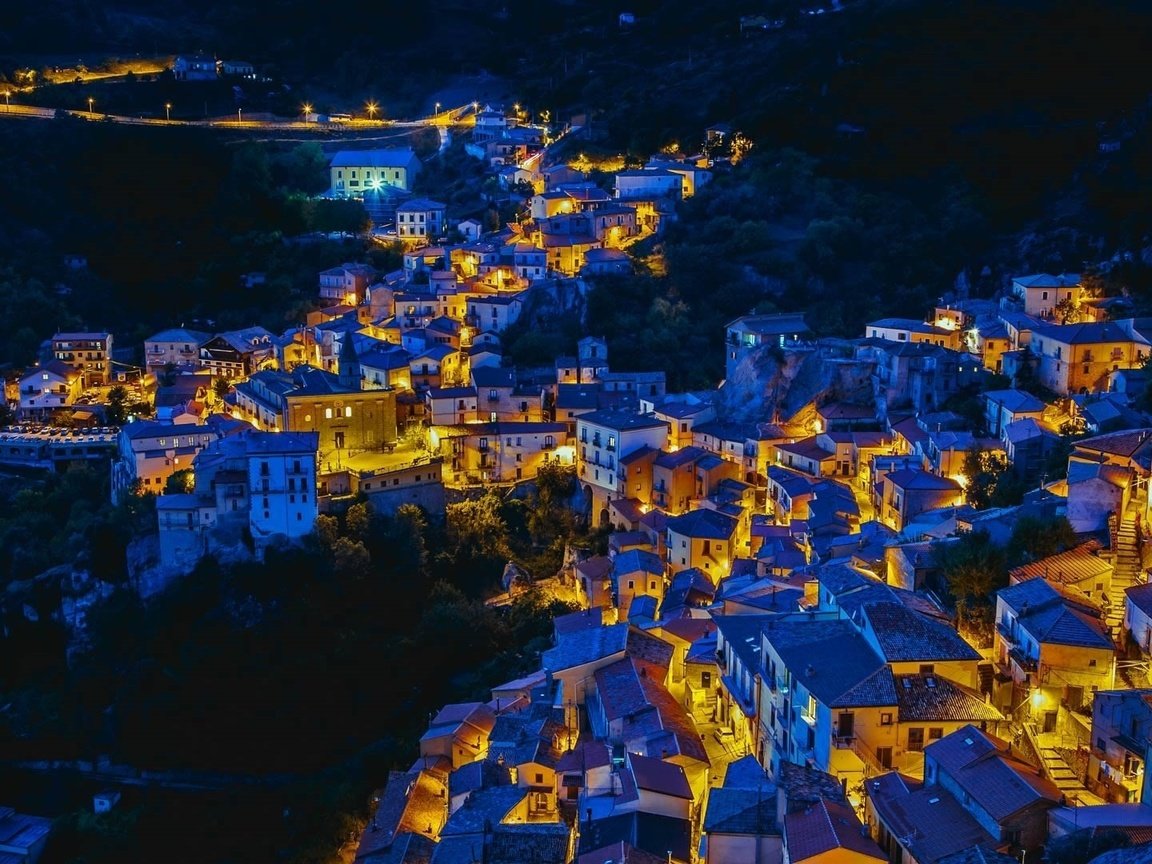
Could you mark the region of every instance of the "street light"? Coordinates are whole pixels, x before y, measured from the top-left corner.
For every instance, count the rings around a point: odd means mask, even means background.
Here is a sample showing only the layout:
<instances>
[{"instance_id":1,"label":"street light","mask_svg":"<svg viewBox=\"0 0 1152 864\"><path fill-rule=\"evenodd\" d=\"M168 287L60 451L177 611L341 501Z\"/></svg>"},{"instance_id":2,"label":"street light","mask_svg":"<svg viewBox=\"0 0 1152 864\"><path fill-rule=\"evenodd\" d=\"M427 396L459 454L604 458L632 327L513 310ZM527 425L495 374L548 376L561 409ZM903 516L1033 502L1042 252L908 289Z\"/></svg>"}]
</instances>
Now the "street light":
<instances>
[{"instance_id":1,"label":"street light","mask_svg":"<svg viewBox=\"0 0 1152 864\"><path fill-rule=\"evenodd\" d=\"M88 106L90 116L93 112L93 105L94 101L93 97L87 97Z\"/></svg>"},{"instance_id":2,"label":"street light","mask_svg":"<svg viewBox=\"0 0 1152 864\"><path fill-rule=\"evenodd\" d=\"M366 104L366 109L369 115L369 120L374 119L375 114L378 110L378 105L375 101L371 100Z\"/></svg>"},{"instance_id":3,"label":"street light","mask_svg":"<svg viewBox=\"0 0 1152 864\"><path fill-rule=\"evenodd\" d=\"M6 112L10 114L10 98L11 92L7 90L5 92L6 108Z\"/></svg>"},{"instance_id":4,"label":"street light","mask_svg":"<svg viewBox=\"0 0 1152 864\"><path fill-rule=\"evenodd\" d=\"M441 105L441 103L437 102L435 104L434 115L438 115Z\"/></svg>"},{"instance_id":5,"label":"street light","mask_svg":"<svg viewBox=\"0 0 1152 864\"><path fill-rule=\"evenodd\" d=\"M303 103L302 109L304 116L304 122L307 123L308 122L308 118L312 113L313 106L308 103Z\"/></svg>"},{"instance_id":6,"label":"street light","mask_svg":"<svg viewBox=\"0 0 1152 864\"><path fill-rule=\"evenodd\" d=\"M170 122L170 115L171 103L165 103L166 117L166 122Z\"/></svg>"},{"instance_id":7,"label":"street light","mask_svg":"<svg viewBox=\"0 0 1152 864\"><path fill-rule=\"evenodd\" d=\"M242 108L238 108L238 125L242 125Z\"/></svg>"}]
</instances>

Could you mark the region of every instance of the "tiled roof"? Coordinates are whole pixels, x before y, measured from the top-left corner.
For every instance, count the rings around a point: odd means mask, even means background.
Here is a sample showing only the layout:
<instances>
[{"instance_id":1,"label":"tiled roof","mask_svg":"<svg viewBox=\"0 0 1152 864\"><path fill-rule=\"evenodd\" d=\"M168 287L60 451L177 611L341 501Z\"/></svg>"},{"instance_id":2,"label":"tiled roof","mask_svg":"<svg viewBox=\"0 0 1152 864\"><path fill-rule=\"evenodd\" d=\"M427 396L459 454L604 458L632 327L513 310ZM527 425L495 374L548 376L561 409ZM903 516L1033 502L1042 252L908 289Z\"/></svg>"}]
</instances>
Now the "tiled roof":
<instances>
[{"instance_id":1,"label":"tiled roof","mask_svg":"<svg viewBox=\"0 0 1152 864\"><path fill-rule=\"evenodd\" d=\"M1146 615L1152 616L1152 582L1134 586L1125 589L1125 593L1129 601L1138 609Z\"/></svg>"},{"instance_id":2,"label":"tiled roof","mask_svg":"<svg viewBox=\"0 0 1152 864\"><path fill-rule=\"evenodd\" d=\"M844 788L836 777L813 767L782 760L776 773L776 781L779 789L785 794L787 812L797 812L820 800L829 800L841 803L846 803Z\"/></svg>"},{"instance_id":3,"label":"tiled roof","mask_svg":"<svg viewBox=\"0 0 1152 864\"><path fill-rule=\"evenodd\" d=\"M622 813L582 824L580 836L580 850L584 852L600 849L623 840L639 848L667 858L669 851L675 860L688 861L691 855L692 837L692 826L690 820L650 813Z\"/></svg>"},{"instance_id":4,"label":"tiled roof","mask_svg":"<svg viewBox=\"0 0 1152 864\"><path fill-rule=\"evenodd\" d=\"M659 574L662 580L664 572L664 566L659 556L652 552L640 549L631 549L617 555L614 562L613 571L617 578L627 574L643 572L650 574Z\"/></svg>"},{"instance_id":5,"label":"tiled roof","mask_svg":"<svg viewBox=\"0 0 1152 864\"><path fill-rule=\"evenodd\" d=\"M835 453L820 446L816 435L790 443L781 443L776 445L777 449L783 453L795 455L799 457L816 461L834 458Z\"/></svg>"},{"instance_id":6,"label":"tiled roof","mask_svg":"<svg viewBox=\"0 0 1152 864\"><path fill-rule=\"evenodd\" d=\"M1068 345L1098 344L1105 343L1134 343L1138 345L1147 345L1148 341L1138 335L1131 334L1114 322L1092 322L1087 323L1060 325L1044 325L1035 328L1035 335Z\"/></svg>"},{"instance_id":7,"label":"tiled roof","mask_svg":"<svg viewBox=\"0 0 1152 864\"><path fill-rule=\"evenodd\" d=\"M568 864L568 853L572 843L572 832L566 822L552 823L522 823L493 825L489 842L485 847L485 864Z\"/></svg>"},{"instance_id":8,"label":"tiled roof","mask_svg":"<svg viewBox=\"0 0 1152 864\"><path fill-rule=\"evenodd\" d=\"M725 515L709 509L698 509L679 516L669 517L666 524L667 530L683 536L699 539L701 538L727 541L731 539L737 529L737 521Z\"/></svg>"},{"instance_id":9,"label":"tiled roof","mask_svg":"<svg viewBox=\"0 0 1152 864\"><path fill-rule=\"evenodd\" d=\"M626 635L625 649L628 656L638 663L646 666L648 674L663 679L667 674L675 649L671 644L653 634L634 627L629 627Z\"/></svg>"},{"instance_id":10,"label":"tiled roof","mask_svg":"<svg viewBox=\"0 0 1152 864\"><path fill-rule=\"evenodd\" d=\"M608 657L625 650L628 638L629 625L623 623L600 628L581 630L570 633L561 634L556 647L543 651L542 664L547 671L558 672Z\"/></svg>"},{"instance_id":11,"label":"tiled roof","mask_svg":"<svg viewBox=\"0 0 1152 864\"><path fill-rule=\"evenodd\" d=\"M380 149L357 151L338 151L332 158L331 167L406 167L417 158L412 150L395 148L393 149Z\"/></svg>"},{"instance_id":12,"label":"tiled roof","mask_svg":"<svg viewBox=\"0 0 1152 864\"><path fill-rule=\"evenodd\" d=\"M1065 551L1013 569L1009 574L1012 581L1019 582L1038 577L1042 577L1048 580L1071 584L1112 574L1113 566L1095 554L1101 547L1099 541L1092 540Z\"/></svg>"},{"instance_id":13,"label":"tiled roof","mask_svg":"<svg viewBox=\"0 0 1152 864\"><path fill-rule=\"evenodd\" d=\"M679 765L659 759L629 753L628 758L637 787L642 790L651 791L683 799L692 800L692 791L683 768Z\"/></svg>"},{"instance_id":14,"label":"tiled roof","mask_svg":"<svg viewBox=\"0 0 1152 864\"><path fill-rule=\"evenodd\" d=\"M708 834L759 835L778 835L782 832L776 824L776 788L767 780L762 788L715 788L710 791L703 823L703 831Z\"/></svg>"},{"instance_id":15,"label":"tiled roof","mask_svg":"<svg viewBox=\"0 0 1152 864\"><path fill-rule=\"evenodd\" d=\"M962 487L953 479L946 477L941 477L922 470L904 468L887 475L886 481L904 490L957 491L962 491Z\"/></svg>"},{"instance_id":16,"label":"tiled roof","mask_svg":"<svg viewBox=\"0 0 1152 864\"><path fill-rule=\"evenodd\" d=\"M667 750L669 756L678 755L693 759L707 765L710 761L702 742L699 731L687 710L663 685L649 677L641 677L640 683L648 702L656 708L661 728L666 734L661 740L648 739L648 755L651 756L663 750Z\"/></svg>"},{"instance_id":17,"label":"tiled roof","mask_svg":"<svg viewBox=\"0 0 1152 864\"><path fill-rule=\"evenodd\" d=\"M463 805L450 815L441 832L441 837L445 838L454 835L482 833L488 825L500 823L524 800L530 790L517 786L503 786L473 792L469 794Z\"/></svg>"},{"instance_id":18,"label":"tiled roof","mask_svg":"<svg viewBox=\"0 0 1152 864\"><path fill-rule=\"evenodd\" d=\"M851 807L822 799L803 811L790 813L784 817L784 833L788 859L792 862L800 862L819 856L836 849L846 849L858 855L887 862L887 857L869 836Z\"/></svg>"},{"instance_id":19,"label":"tiled roof","mask_svg":"<svg viewBox=\"0 0 1152 864\"><path fill-rule=\"evenodd\" d=\"M988 391L983 394L985 401L1001 406L1014 413L1041 413L1046 406L1044 402L1028 392L1015 389L1007 389L1005 390Z\"/></svg>"},{"instance_id":20,"label":"tiled roof","mask_svg":"<svg viewBox=\"0 0 1152 864\"><path fill-rule=\"evenodd\" d=\"M1049 288L1072 287L1079 285L1081 280L1079 274L1073 274L1063 273L1056 275L1042 273L1027 275L1013 278L1013 282L1027 288Z\"/></svg>"},{"instance_id":21,"label":"tiled roof","mask_svg":"<svg viewBox=\"0 0 1152 864\"><path fill-rule=\"evenodd\" d=\"M994 819L1000 821L1039 801L1060 802L1063 796L1055 784L1041 776L1039 769L1021 762L1008 755L1008 744L968 725L925 747L925 760L934 760L945 773Z\"/></svg>"},{"instance_id":22,"label":"tiled roof","mask_svg":"<svg viewBox=\"0 0 1152 864\"><path fill-rule=\"evenodd\" d=\"M596 690L606 718L610 722L635 714L649 707L647 703L637 670L629 657L595 671L594 677Z\"/></svg>"},{"instance_id":23,"label":"tiled roof","mask_svg":"<svg viewBox=\"0 0 1152 864\"><path fill-rule=\"evenodd\" d=\"M859 419L870 419L876 417L873 409L867 407L845 402L833 402L816 409L816 413L827 420L833 420L846 419L850 420Z\"/></svg>"},{"instance_id":24,"label":"tiled roof","mask_svg":"<svg viewBox=\"0 0 1152 864\"><path fill-rule=\"evenodd\" d=\"M618 409L601 409L583 415L578 418L578 422L594 424L619 431L667 426L666 422L652 417Z\"/></svg>"},{"instance_id":25,"label":"tiled roof","mask_svg":"<svg viewBox=\"0 0 1152 864\"><path fill-rule=\"evenodd\" d=\"M896 705L896 694L890 669L858 632L847 620L816 620L805 614L790 615L768 616L763 627L764 637L798 684L810 691L821 703L830 707Z\"/></svg>"},{"instance_id":26,"label":"tiled roof","mask_svg":"<svg viewBox=\"0 0 1152 864\"><path fill-rule=\"evenodd\" d=\"M898 602L884 602L865 605L862 610L887 662L977 660L981 658L980 653L965 641L957 631L942 622L919 615Z\"/></svg>"},{"instance_id":27,"label":"tiled roof","mask_svg":"<svg viewBox=\"0 0 1152 864\"><path fill-rule=\"evenodd\" d=\"M174 328L157 333L147 338L145 342L165 342L194 344L198 345L211 338L213 334L182 328Z\"/></svg>"},{"instance_id":28,"label":"tiled roof","mask_svg":"<svg viewBox=\"0 0 1152 864\"><path fill-rule=\"evenodd\" d=\"M600 580L609 578L613 568L613 560L605 556L596 556L591 558L581 561L576 564L576 570L582 576L595 580Z\"/></svg>"},{"instance_id":29,"label":"tiled roof","mask_svg":"<svg viewBox=\"0 0 1152 864\"><path fill-rule=\"evenodd\" d=\"M919 864L936 864L944 857L978 845L994 845L994 840L948 791L937 787L921 788L918 782L893 773L865 780L865 790L881 823Z\"/></svg>"},{"instance_id":30,"label":"tiled roof","mask_svg":"<svg viewBox=\"0 0 1152 864\"><path fill-rule=\"evenodd\" d=\"M578 630L598 628L603 625L603 607L593 607L588 609L559 616L553 619L554 633L559 634L573 632Z\"/></svg>"},{"instance_id":31,"label":"tiled roof","mask_svg":"<svg viewBox=\"0 0 1152 864\"><path fill-rule=\"evenodd\" d=\"M913 721L1003 721L1003 715L977 692L945 678L933 675L912 674L904 675L899 674L894 677L900 722Z\"/></svg>"},{"instance_id":32,"label":"tiled roof","mask_svg":"<svg viewBox=\"0 0 1152 864\"><path fill-rule=\"evenodd\" d=\"M1019 626L1038 643L1050 643L1092 648L1112 648L1112 642L1108 637L1101 622L1084 607L1080 607L1065 599L1043 578L1034 578L998 591L997 595L1016 612Z\"/></svg>"}]
</instances>

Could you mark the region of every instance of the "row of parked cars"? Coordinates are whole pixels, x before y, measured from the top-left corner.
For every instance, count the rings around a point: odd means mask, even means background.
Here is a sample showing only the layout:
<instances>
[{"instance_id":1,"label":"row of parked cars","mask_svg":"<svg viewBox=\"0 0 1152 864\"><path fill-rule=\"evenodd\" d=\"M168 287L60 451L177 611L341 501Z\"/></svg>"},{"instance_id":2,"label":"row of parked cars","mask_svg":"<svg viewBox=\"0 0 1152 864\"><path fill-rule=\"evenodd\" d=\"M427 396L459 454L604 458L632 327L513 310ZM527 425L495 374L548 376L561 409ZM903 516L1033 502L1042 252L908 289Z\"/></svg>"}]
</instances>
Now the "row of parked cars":
<instances>
[{"instance_id":1,"label":"row of parked cars","mask_svg":"<svg viewBox=\"0 0 1152 864\"><path fill-rule=\"evenodd\" d=\"M0 430L4 433L10 435L16 434L26 436L41 436L45 438L57 438L61 439L74 438L89 438L95 436L111 436L119 434L119 427L115 426L74 428L64 427L32 426L8 426Z\"/></svg>"}]
</instances>

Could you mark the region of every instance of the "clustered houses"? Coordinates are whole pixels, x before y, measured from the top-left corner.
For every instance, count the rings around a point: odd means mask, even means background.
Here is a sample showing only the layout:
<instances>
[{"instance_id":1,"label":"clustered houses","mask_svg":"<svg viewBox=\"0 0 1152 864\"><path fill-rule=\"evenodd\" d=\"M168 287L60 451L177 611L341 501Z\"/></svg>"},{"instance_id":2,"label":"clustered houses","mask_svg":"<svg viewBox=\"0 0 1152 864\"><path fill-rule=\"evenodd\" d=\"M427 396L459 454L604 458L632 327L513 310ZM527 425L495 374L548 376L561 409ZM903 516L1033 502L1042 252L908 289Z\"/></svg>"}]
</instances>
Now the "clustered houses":
<instances>
[{"instance_id":1,"label":"clustered houses","mask_svg":"<svg viewBox=\"0 0 1152 864\"><path fill-rule=\"evenodd\" d=\"M577 357L556 358L556 385L540 403L571 442L586 518L611 530L607 554L576 560L567 576L584 610L556 620L555 641L536 676L494 691L488 710L534 730L519 737L521 748L494 749L477 734L473 763L445 766L441 781L456 789L441 831L424 832L432 860L481 860L517 830L532 834L541 860L788 861L812 858L930 862L1021 860L1079 823L1139 832L1152 823L1144 765L1152 755L1152 698L1144 688L1152 639L1152 593L1143 558L1152 474L1152 423L1125 392L1103 390L1143 359L1140 321L1096 322L1093 304L1062 277L1018 280L1004 303L942 305L930 322L879 320L859 340L820 340L797 315L754 315L729 323L725 348L729 385L743 388L766 353L782 364L815 355L837 363L860 385L848 400L816 399L789 418L770 405L729 420L723 392L673 393L637 375L620 392L603 344L585 339ZM937 552L977 531L1004 547L1018 524L1061 519L1078 535L1075 544L1015 568L993 598L988 632L962 625L941 584ZM516 378L492 367L470 386L431 390L427 410L450 443L477 427L494 465L515 423L534 423L534 403L508 398ZM1017 506L980 510L969 501L969 453L996 456L1034 490ZM540 221L580 212L581 197L537 194ZM1067 381L1048 402L1030 392L1056 358ZM530 758L539 800L510 791ZM1074 441L1058 472L1053 457L1068 427L1094 433ZM961 415L945 409L960 394L978 394L978 408ZM476 850L456 858L466 831ZM1007 373L1010 383L989 387L992 372Z\"/></svg>"},{"instance_id":2,"label":"clustered houses","mask_svg":"<svg viewBox=\"0 0 1152 864\"><path fill-rule=\"evenodd\" d=\"M1074 275L1019 277L1000 301L966 300L937 307L928 320L881 318L855 340L818 338L799 314L747 315L725 326L726 379L721 389L668 394L663 371L614 371L605 340L589 335L543 371L505 366L500 334L532 312L536 298L573 307L584 291L581 273L615 272L627 243L650 234L710 176L693 161L660 160L614 175L611 193L566 166L546 166L540 131L486 107L470 146L518 195L533 187L526 219L495 234L466 219L455 228L443 204L407 195L420 164L409 152L357 151L333 159L333 195L374 195L394 212L403 266L386 274L352 261L319 273L318 308L286 332L165 330L144 342L145 367L157 378L157 417L118 429L112 488L155 491L162 563L185 570L204 554L247 554L311 532L317 513L363 494L385 511L410 501L443 513L444 489L516 484L555 464L573 466L583 519L608 533L606 554L579 553L559 579L582 610L559 618L536 673L493 689L489 701L449 705L432 718L411 769L388 776L356 855L367 862L698 862L881 860L925 864L1032 859L1049 838L1086 824L1133 831L1152 824L1145 767L1152 754L1152 702L1147 671L1152 644L1152 591L1145 553L1152 514L1152 419L1141 411L1142 368L1150 348L1143 319L1110 318ZM1005 548L1018 528L1067 520L1076 542L1012 569L981 626L950 602L939 554L974 535ZM25 415L47 415L110 380L110 335L58 334L19 385ZM1016 506L977 509L971 451L1004 464L1027 492ZM788 401L761 385L765 367L796 371ZM837 369L836 386L805 393L804 363Z\"/></svg>"}]
</instances>

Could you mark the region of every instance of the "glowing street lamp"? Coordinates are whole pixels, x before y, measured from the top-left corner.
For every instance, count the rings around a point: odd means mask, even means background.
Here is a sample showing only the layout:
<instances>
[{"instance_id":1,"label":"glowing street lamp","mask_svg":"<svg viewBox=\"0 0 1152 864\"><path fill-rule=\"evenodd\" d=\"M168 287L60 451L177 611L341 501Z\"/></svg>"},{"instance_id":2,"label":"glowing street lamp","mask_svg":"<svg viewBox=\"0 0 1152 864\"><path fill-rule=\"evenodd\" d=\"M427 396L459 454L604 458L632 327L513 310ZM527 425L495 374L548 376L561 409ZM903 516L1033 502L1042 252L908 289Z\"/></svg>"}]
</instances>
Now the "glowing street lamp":
<instances>
[{"instance_id":1,"label":"glowing street lamp","mask_svg":"<svg viewBox=\"0 0 1152 864\"><path fill-rule=\"evenodd\" d=\"M93 107L94 101L93 97L87 97L88 106L90 116L93 112Z\"/></svg>"},{"instance_id":2,"label":"glowing street lamp","mask_svg":"<svg viewBox=\"0 0 1152 864\"><path fill-rule=\"evenodd\" d=\"M6 89L5 94L6 106L6 113L10 113L10 98L11 92Z\"/></svg>"},{"instance_id":3,"label":"glowing street lamp","mask_svg":"<svg viewBox=\"0 0 1152 864\"><path fill-rule=\"evenodd\" d=\"M441 103L437 102L436 101L434 110L434 114L438 115L441 107Z\"/></svg>"},{"instance_id":4,"label":"glowing street lamp","mask_svg":"<svg viewBox=\"0 0 1152 864\"><path fill-rule=\"evenodd\" d=\"M170 122L171 118L170 117L171 103L165 103L166 117L166 122Z\"/></svg>"},{"instance_id":5,"label":"glowing street lamp","mask_svg":"<svg viewBox=\"0 0 1152 864\"><path fill-rule=\"evenodd\" d=\"M238 125L242 125L242 108L238 108Z\"/></svg>"},{"instance_id":6,"label":"glowing street lamp","mask_svg":"<svg viewBox=\"0 0 1152 864\"><path fill-rule=\"evenodd\" d=\"M304 115L304 122L307 123L308 121L308 117L312 114L313 106L308 103L304 103L302 107L302 111Z\"/></svg>"},{"instance_id":7,"label":"glowing street lamp","mask_svg":"<svg viewBox=\"0 0 1152 864\"><path fill-rule=\"evenodd\" d=\"M378 104L374 101L369 101L366 105L366 109L369 115L370 120L374 119L375 115L378 110Z\"/></svg>"}]
</instances>

